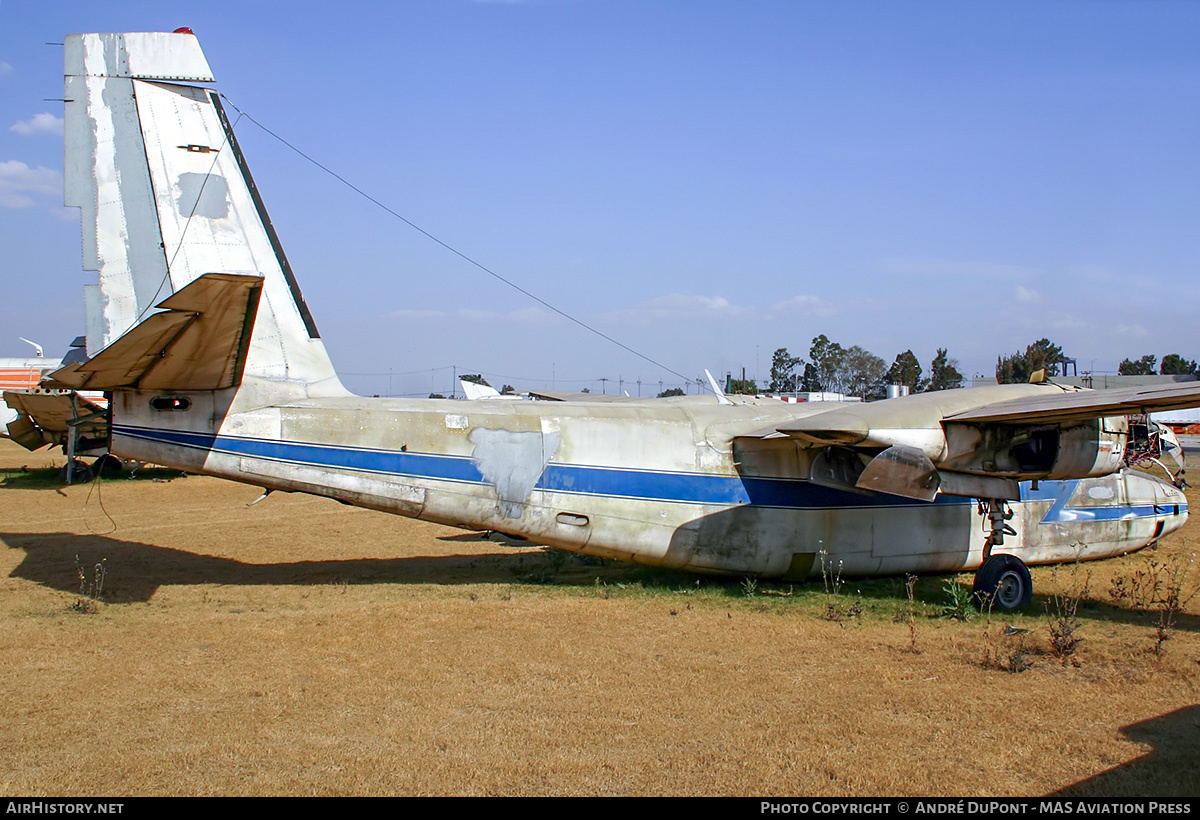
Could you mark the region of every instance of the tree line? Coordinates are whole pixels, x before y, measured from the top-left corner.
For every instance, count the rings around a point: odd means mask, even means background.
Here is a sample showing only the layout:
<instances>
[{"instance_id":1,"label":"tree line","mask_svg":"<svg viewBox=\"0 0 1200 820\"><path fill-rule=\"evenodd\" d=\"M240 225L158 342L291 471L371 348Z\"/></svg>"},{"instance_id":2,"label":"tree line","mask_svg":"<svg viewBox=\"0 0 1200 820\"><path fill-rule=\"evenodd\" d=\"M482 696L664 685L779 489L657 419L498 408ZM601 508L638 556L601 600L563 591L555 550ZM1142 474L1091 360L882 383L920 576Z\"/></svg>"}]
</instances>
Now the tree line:
<instances>
[{"instance_id":1,"label":"tree line","mask_svg":"<svg viewBox=\"0 0 1200 820\"><path fill-rule=\"evenodd\" d=\"M925 376L920 362L910 349L898 354L889 368L883 359L856 345L847 348L821 334L812 340L807 360L791 355L787 348L780 348L773 353L769 389L773 393L812 392L837 392L870 400L885 397L887 384L907 385L912 393L961 387L963 380L957 360L950 358L945 348L939 348L930 365L929 376Z\"/></svg>"},{"instance_id":2,"label":"tree line","mask_svg":"<svg viewBox=\"0 0 1200 820\"><path fill-rule=\"evenodd\" d=\"M787 348L780 348L773 353L768 390L773 393L809 392L836 392L871 400L884 397L888 384L905 385L913 393L962 388L964 379L957 360L949 357L946 348L938 348L926 374L911 348L898 354L889 368L882 359L857 345L846 348L821 334L812 340L807 360L790 354ZM1037 370L1045 370L1047 376L1060 376L1065 356L1062 347L1043 337L1027 346L1024 351L998 357L995 375L998 383L1026 383ZM1200 363L1171 352L1160 361L1153 355L1123 360L1117 369L1120 375L1200 375ZM735 380L732 385L736 392L757 392L755 382Z\"/></svg>"},{"instance_id":3,"label":"tree line","mask_svg":"<svg viewBox=\"0 0 1200 820\"><path fill-rule=\"evenodd\" d=\"M1164 356L1157 372L1161 375L1197 375L1200 371L1197 361L1187 359L1178 354L1173 353ZM1125 359L1119 364L1118 371L1119 375L1154 375L1157 359L1154 355L1145 355L1136 360Z\"/></svg>"},{"instance_id":4,"label":"tree line","mask_svg":"<svg viewBox=\"0 0 1200 820\"><path fill-rule=\"evenodd\" d=\"M1044 338L1028 346L1024 353L1019 352L997 358L996 378L1001 383L1026 383L1032 374L1040 369L1045 369L1048 376L1058 376L1064 357L1062 347ZM1200 375L1200 366L1196 361L1187 359L1175 352L1163 357L1160 365L1156 356L1149 354L1136 359L1125 358L1118 366L1118 375Z\"/></svg>"}]
</instances>

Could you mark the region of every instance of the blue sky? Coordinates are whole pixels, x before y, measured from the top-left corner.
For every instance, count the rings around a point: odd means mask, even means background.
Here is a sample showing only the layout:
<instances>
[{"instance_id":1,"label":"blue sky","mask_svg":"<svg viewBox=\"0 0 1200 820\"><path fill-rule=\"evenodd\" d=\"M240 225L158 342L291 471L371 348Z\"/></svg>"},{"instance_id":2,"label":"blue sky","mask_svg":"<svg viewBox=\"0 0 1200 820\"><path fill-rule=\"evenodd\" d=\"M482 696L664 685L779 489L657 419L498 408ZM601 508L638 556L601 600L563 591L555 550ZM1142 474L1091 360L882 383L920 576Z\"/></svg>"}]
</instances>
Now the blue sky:
<instances>
[{"instance_id":1,"label":"blue sky","mask_svg":"<svg viewBox=\"0 0 1200 820\"><path fill-rule=\"evenodd\" d=\"M1200 3L1179 1L875 2L580 0L402 0L391 3L0 2L0 355L24 355L23 335L60 351L82 328L81 270L77 211L61 207L61 102L61 42L67 32L193 28L223 91L236 106L425 230L571 315L685 376L730 370L764 377L776 347L804 356L815 334L869 349L887 361L910 347L925 365L944 346L968 375L992 372L996 359L1046 335L1078 359L1080 370L1114 371L1120 358L1174 352L1200 359L1196 318L1200 283ZM557 316L418 234L243 119L237 134L335 364L350 386L364 393L422 394L449 390L451 367L522 387L616 389L652 393L681 379Z\"/></svg>"}]
</instances>

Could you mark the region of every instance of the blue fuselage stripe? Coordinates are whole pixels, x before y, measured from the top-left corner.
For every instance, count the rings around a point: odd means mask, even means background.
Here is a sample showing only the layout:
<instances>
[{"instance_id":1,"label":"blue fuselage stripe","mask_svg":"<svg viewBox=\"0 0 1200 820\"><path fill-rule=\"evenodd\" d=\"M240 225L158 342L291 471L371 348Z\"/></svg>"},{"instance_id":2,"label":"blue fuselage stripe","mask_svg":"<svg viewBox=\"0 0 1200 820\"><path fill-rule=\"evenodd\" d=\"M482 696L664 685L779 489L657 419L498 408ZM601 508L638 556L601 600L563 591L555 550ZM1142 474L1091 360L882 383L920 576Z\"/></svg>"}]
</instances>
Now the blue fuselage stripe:
<instances>
[{"instance_id":1,"label":"blue fuselage stripe","mask_svg":"<svg viewBox=\"0 0 1200 820\"><path fill-rule=\"evenodd\" d=\"M896 497L859 494L794 479L732 476L549 463L534 488L549 492L720 506L748 505L802 509L928 507L929 503ZM470 457L316 444L115 425L113 434L144 441L291 464L442 481L475 484L487 483L476 461ZM1061 494L1036 500L1057 500L1044 522L1052 520L1128 518L1156 514L1153 508L1123 506L1100 508L1064 508L1074 489L1074 483ZM939 495L935 505L961 505L973 503L971 499Z\"/></svg>"}]
</instances>

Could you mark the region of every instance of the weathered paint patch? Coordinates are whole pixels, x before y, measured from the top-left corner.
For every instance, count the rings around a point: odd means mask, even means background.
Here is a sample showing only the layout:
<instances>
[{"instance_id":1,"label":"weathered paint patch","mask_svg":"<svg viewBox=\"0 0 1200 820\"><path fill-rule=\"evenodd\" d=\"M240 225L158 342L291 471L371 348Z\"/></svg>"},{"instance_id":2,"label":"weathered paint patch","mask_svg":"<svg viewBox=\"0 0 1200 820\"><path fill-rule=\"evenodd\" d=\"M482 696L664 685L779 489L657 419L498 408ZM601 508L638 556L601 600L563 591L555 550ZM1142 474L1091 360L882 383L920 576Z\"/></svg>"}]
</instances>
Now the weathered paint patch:
<instances>
[{"instance_id":1,"label":"weathered paint patch","mask_svg":"<svg viewBox=\"0 0 1200 820\"><path fill-rule=\"evenodd\" d=\"M447 414L445 417L445 425L447 429L455 429L459 430L466 429L468 425L468 420L466 416L457 414Z\"/></svg>"},{"instance_id":2,"label":"weathered paint patch","mask_svg":"<svg viewBox=\"0 0 1200 820\"><path fill-rule=\"evenodd\" d=\"M178 212L186 217L194 215L213 219L222 219L229 215L229 190L227 182L222 176L215 174L181 173L177 181L180 194L177 201Z\"/></svg>"},{"instance_id":3,"label":"weathered paint patch","mask_svg":"<svg viewBox=\"0 0 1200 820\"><path fill-rule=\"evenodd\" d=\"M469 434L469 440L475 445L473 456L485 481L495 487L500 511L504 518L520 518L529 495L541 477L546 465L559 447L560 433L522 432L477 428Z\"/></svg>"}]
</instances>

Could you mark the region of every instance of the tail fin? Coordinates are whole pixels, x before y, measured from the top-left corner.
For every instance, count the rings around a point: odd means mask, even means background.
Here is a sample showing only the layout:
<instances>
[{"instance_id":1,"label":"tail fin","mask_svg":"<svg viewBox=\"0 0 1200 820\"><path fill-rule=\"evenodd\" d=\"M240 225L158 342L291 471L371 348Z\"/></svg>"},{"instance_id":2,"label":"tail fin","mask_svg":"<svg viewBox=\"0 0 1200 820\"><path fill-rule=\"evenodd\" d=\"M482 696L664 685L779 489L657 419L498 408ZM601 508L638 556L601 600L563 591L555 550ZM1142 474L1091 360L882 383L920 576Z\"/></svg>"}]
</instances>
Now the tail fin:
<instances>
[{"instance_id":1,"label":"tail fin","mask_svg":"<svg viewBox=\"0 0 1200 820\"><path fill-rule=\"evenodd\" d=\"M188 33L70 34L65 43L65 202L82 208L84 268L99 272L99 285L88 290L88 352L94 355L145 319L158 304L207 273L248 275L262 278L262 293L242 369L242 378L292 383L303 395L345 395L249 173L217 91L188 84L214 81L195 36Z\"/></svg>"}]
</instances>

